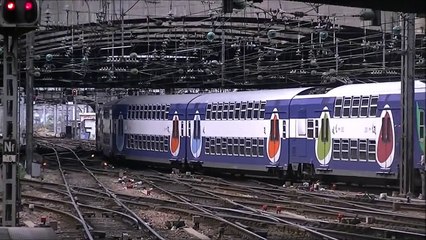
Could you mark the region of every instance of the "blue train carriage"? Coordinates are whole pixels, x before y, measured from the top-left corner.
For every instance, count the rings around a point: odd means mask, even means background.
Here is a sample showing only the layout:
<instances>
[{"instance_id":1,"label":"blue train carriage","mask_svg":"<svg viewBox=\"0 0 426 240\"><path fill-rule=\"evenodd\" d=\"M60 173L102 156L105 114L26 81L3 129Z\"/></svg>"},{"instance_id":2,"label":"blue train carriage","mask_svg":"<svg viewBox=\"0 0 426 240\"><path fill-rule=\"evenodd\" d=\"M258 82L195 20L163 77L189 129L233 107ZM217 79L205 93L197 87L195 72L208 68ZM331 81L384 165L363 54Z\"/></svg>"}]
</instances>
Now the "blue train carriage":
<instances>
[{"instance_id":1,"label":"blue train carriage","mask_svg":"<svg viewBox=\"0 0 426 240\"><path fill-rule=\"evenodd\" d=\"M174 162L181 162L186 156L185 150L186 146L186 110L189 102L199 95L189 94L187 95L163 95L137 96L125 98L114 105L112 110L113 124L113 147L115 156L128 160L142 161L147 163L164 164L169 164L169 161Z\"/></svg>"},{"instance_id":2,"label":"blue train carriage","mask_svg":"<svg viewBox=\"0 0 426 240\"><path fill-rule=\"evenodd\" d=\"M292 165L296 165L306 173L319 175L333 181L337 180L363 182L361 180L376 179L375 183L387 182L398 179L398 167L400 159L401 121L400 95L401 89L401 82L389 82L387 83L379 83L347 85L335 88L322 95L298 96L292 101L290 125L294 126L295 132L290 135L291 141L290 161ZM416 120L417 124L413 127L416 133L415 141L419 143L414 147L415 168L419 167L417 159L424 153L424 132L425 84L417 80L415 84Z\"/></svg>"},{"instance_id":3,"label":"blue train carriage","mask_svg":"<svg viewBox=\"0 0 426 240\"><path fill-rule=\"evenodd\" d=\"M289 149L288 138L286 126L288 122L290 102L292 98L309 88L298 88L294 89L267 90L204 94L194 99L188 106L188 133L189 143L187 147L187 159L189 163L206 168L221 169L228 172L259 173L272 173L281 175L286 170L289 161L287 153Z\"/></svg>"}]
</instances>

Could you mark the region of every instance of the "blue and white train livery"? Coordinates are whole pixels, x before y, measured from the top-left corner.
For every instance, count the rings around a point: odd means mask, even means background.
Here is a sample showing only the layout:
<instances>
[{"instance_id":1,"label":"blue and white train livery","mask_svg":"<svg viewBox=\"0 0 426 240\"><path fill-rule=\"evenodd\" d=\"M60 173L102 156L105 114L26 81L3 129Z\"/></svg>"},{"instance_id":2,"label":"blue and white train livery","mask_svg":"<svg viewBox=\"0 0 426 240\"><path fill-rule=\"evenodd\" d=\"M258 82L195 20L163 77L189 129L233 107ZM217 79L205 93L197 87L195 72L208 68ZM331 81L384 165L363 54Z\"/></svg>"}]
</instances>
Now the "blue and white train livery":
<instances>
[{"instance_id":1,"label":"blue and white train livery","mask_svg":"<svg viewBox=\"0 0 426 240\"><path fill-rule=\"evenodd\" d=\"M108 156L155 163L196 165L201 167L244 172L272 172L284 175L299 177L304 174L336 177L397 179L400 158L401 128L401 82L388 82L384 83L354 84L334 88L323 94L313 94L315 89L310 87L286 89L179 95L132 96L105 105L99 112L99 128L98 149ZM414 168L420 168L420 157L425 154L425 82L415 81L415 124Z\"/></svg>"}]
</instances>

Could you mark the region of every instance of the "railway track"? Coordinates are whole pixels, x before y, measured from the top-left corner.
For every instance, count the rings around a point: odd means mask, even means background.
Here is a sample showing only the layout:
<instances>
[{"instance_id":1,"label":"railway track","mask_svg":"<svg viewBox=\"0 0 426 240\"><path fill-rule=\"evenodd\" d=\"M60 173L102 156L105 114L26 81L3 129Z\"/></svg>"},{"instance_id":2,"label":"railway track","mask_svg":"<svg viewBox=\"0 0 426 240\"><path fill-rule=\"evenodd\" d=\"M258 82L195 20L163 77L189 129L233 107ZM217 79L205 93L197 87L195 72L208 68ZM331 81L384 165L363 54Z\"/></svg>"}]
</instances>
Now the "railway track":
<instances>
[{"instance_id":1,"label":"railway track","mask_svg":"<svg viewBox=\"0 0 426 240\"><path fill-rule=\"evenodd\" d=\"M86 166L73 149L68 146L57 144L53 144L46 141L39 140L38 144L53 150L56 156L58 168L62 177L68 196L76 214L83 227L85 236L89 239L94 239L100 237L116 238L121 236L123 232L139 237L143 237L147 239L154 239L163 240L164 238L146 222L140 218L138 214L125 205L118 197L107 188L104 185ZM71 185L78 185L83 178L86 185L100 188L109 198L109 202L99 201L95 199L80 200L72 190ZM66 173L62 167L61 158L66 153L74 157L74 161L79 162L85 171L78 173L79 175ZM99 205L98 210L100 214L92 211L82 210L84 205L89 206ZM117 209L113 213L109 212L103 212L105 208L110 208L113 206ZM132 219L137 223L133 225L126 221L120 221L123 219ZM65 149L65 153L57 151L58 148ZM123 216L128 216L125 218L115 218L116 215ZM89 183L89 178L92 182Z\"/></svg>"},{"instance_id":2,"label":"railway track","mask_svg":"<svg viewBox=\"0 0 426 240\"><path fill-rule=\"evenodd\" d=\"M100 162L81 159L64 146L56 146L60 151L61 162L65 164L61 168L71 181L78 179L92 179L83 187L77 182L70 182L72 193L78 200L77 204L82 210L83 220L103 233L111 223L103 223L105 217L121 221L120 232L130 232L135 229L142 230L141 222L122 206L123 205L140 216L149 225L144 213L150 211L168 213L188 221L188 217L195 216L200 217L204 226L217 230L215 237L223 239L387 239L424 239L426 235L424 216L414 216L410 213L425 212L425 206L420 204L397 202L400 211L395 211L393 202L368 198L333 195L287 188L256 181L248 181L238 183L208 176L167 174L154 171L143 171L127 170L127 177L143 183L146 196L137 196L122 194L116 190L111 182L106 183L105 178L117 178L120 169L100 169ZM53 187L49 190L45 187L46 191L57 192L66 197L67 193L65 184ZM156 231L165 236L171 233L157 227ZM93 216L97 218L100 214L102 219L90 221ZM122 205L117 204L112 196L120 200ZM72 200L63 205L73 206ZM151 235L146 239L156 239ZM29 184L40 184L33 182L25 182ZM146 194L148 188L152 195ZM106 233L113 237L113 233ZM366 221L372 218L373 222ZM51 159L54 155L46 157ZM60 163L56 160L58 168ZM41 199L39 201L49 201Z\"/></svg>"},{"instance_id":3,"label":"railway track","mask_svg":"<svg viewBox=\"0 0 426 240\"><path fill-rule=\"evenodd\" d=\"M374 211L371 207L370 209L360 208L351 202L349 205L343 200L327 201L327 205L310 202L318 201L317 196L310 196L316 199L303 199L300 194L289 194L280 190L278 194L271 191L271 186L264 188L259 187L255 188L238 185L229 182L219 181L200 181L200 179L190 179L180 178L178 182L184 182L193 191L181 192L178 193L192 199L197 199L205 197L201 194L196 195L193 190L197 190L214 196L238 207L250 210L251 212L260 213L256 210L268 206L285 206L284 208L293 212L300 216L309 217L311 221L308 223L305 221L294 221L304 226L308 225L313 226L312 230L316 230L315 225L322 225L317 231L331 236L342 237L354 237L355 234L358 239L370 239L372 233L376 236L386 238L390 236L400 239L422 239L426 236L425 231L425 221L424 217L415 217L388 211ZM362 223L360 219L368 217L374 218L376 223L374 226L354 225L353 221L359 219L358 223ZM342 214L343 222L336 222L336 216ZM263 214L270 214L270 210L264 209ZM314 222L319 218L329 221ZM335 203L345 205L345 207L334 206ZM217 191L221 188L226 190L227 193ZM359 232L366 233L370 233L367 235L359 234ZM230 189L234 194L229 194ZM250 208L246 206L253 206L254 208ZM243 194L235 194L241 192Z\"/></svg>"}]
</instances>

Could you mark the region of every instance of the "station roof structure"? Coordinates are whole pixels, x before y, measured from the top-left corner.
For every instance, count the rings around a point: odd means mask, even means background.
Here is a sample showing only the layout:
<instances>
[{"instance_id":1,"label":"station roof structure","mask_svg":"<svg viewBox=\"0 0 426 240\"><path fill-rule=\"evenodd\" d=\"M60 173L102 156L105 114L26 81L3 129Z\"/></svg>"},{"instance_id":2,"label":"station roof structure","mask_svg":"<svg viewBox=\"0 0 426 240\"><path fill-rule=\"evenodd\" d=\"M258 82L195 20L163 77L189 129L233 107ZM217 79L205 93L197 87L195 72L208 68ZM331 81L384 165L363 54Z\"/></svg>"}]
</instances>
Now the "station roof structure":
<instances>
[{"instance_id":1,"label":"station roof structure","mask_svg":"<svg viewBox=\"0 0 426 240\"><path fill-rule=\"evenodd\" d=\"M338 85L355 82L377 82L399 80L401 52L400 13L381 12L369 9L351 8L346 12L337 12L339 8L327 7L324 3L358 7L363 6L386 10L413 10L413 6L418 7L423 2L415 0L406 5L388 3L380 8L377 1L303 1L293 1L265 0L261 3L245 2L244 7L237 5L232 14L222 14L221 1L138 1L126 1L127 6L117 9L114 15L110 9L102 8L95 13L85 10L65 9L51 3L42 5L43 11L40 29L35 32L34 55L34 64L40 76L35 77L35 87L108 88L159 88L163 89L186 88L269 88L320 85ZM424 76L426 67L425 58L426 37L420 28L417 38L416 74ZM131 13L138 7L143 8L143 14ZM25 59L25 48L21 48L21 59ZM25 70L22 66L21 79L25 79ZM98 1L97 5L101 5L106 1Z\"/></svg>"}]
</instances>

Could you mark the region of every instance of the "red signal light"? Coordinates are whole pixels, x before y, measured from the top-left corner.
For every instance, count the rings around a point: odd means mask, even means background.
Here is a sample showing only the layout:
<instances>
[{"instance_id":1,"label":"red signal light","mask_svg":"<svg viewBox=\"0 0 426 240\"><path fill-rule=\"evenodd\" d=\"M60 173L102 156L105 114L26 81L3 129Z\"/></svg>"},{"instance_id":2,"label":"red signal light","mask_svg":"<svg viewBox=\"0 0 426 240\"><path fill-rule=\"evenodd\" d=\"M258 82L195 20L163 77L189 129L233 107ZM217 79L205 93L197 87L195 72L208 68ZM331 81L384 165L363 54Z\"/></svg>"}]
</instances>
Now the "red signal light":
<instances>
[{"instance_id":1,"label":"red signal light","mask_svg":"<svg viewBox=\"0 0 426 240\"><path fill-rule=\"evenodd\" d=\"M7 10L12 11L14 11L16 7L15 2L10 1L8 2L7 2L6 6Z\"/></svg>"},{"instance_id":2,"label":"red signal light","mask_svg":"<svg viewBox=\"0 0 426 240\"><path fill-rule=\"evenodd\" d=\"M29 1L28 0L25 4L25 10L28 11L32 10L33 8L33 3Z\"/></svg>"}]
</instances>

